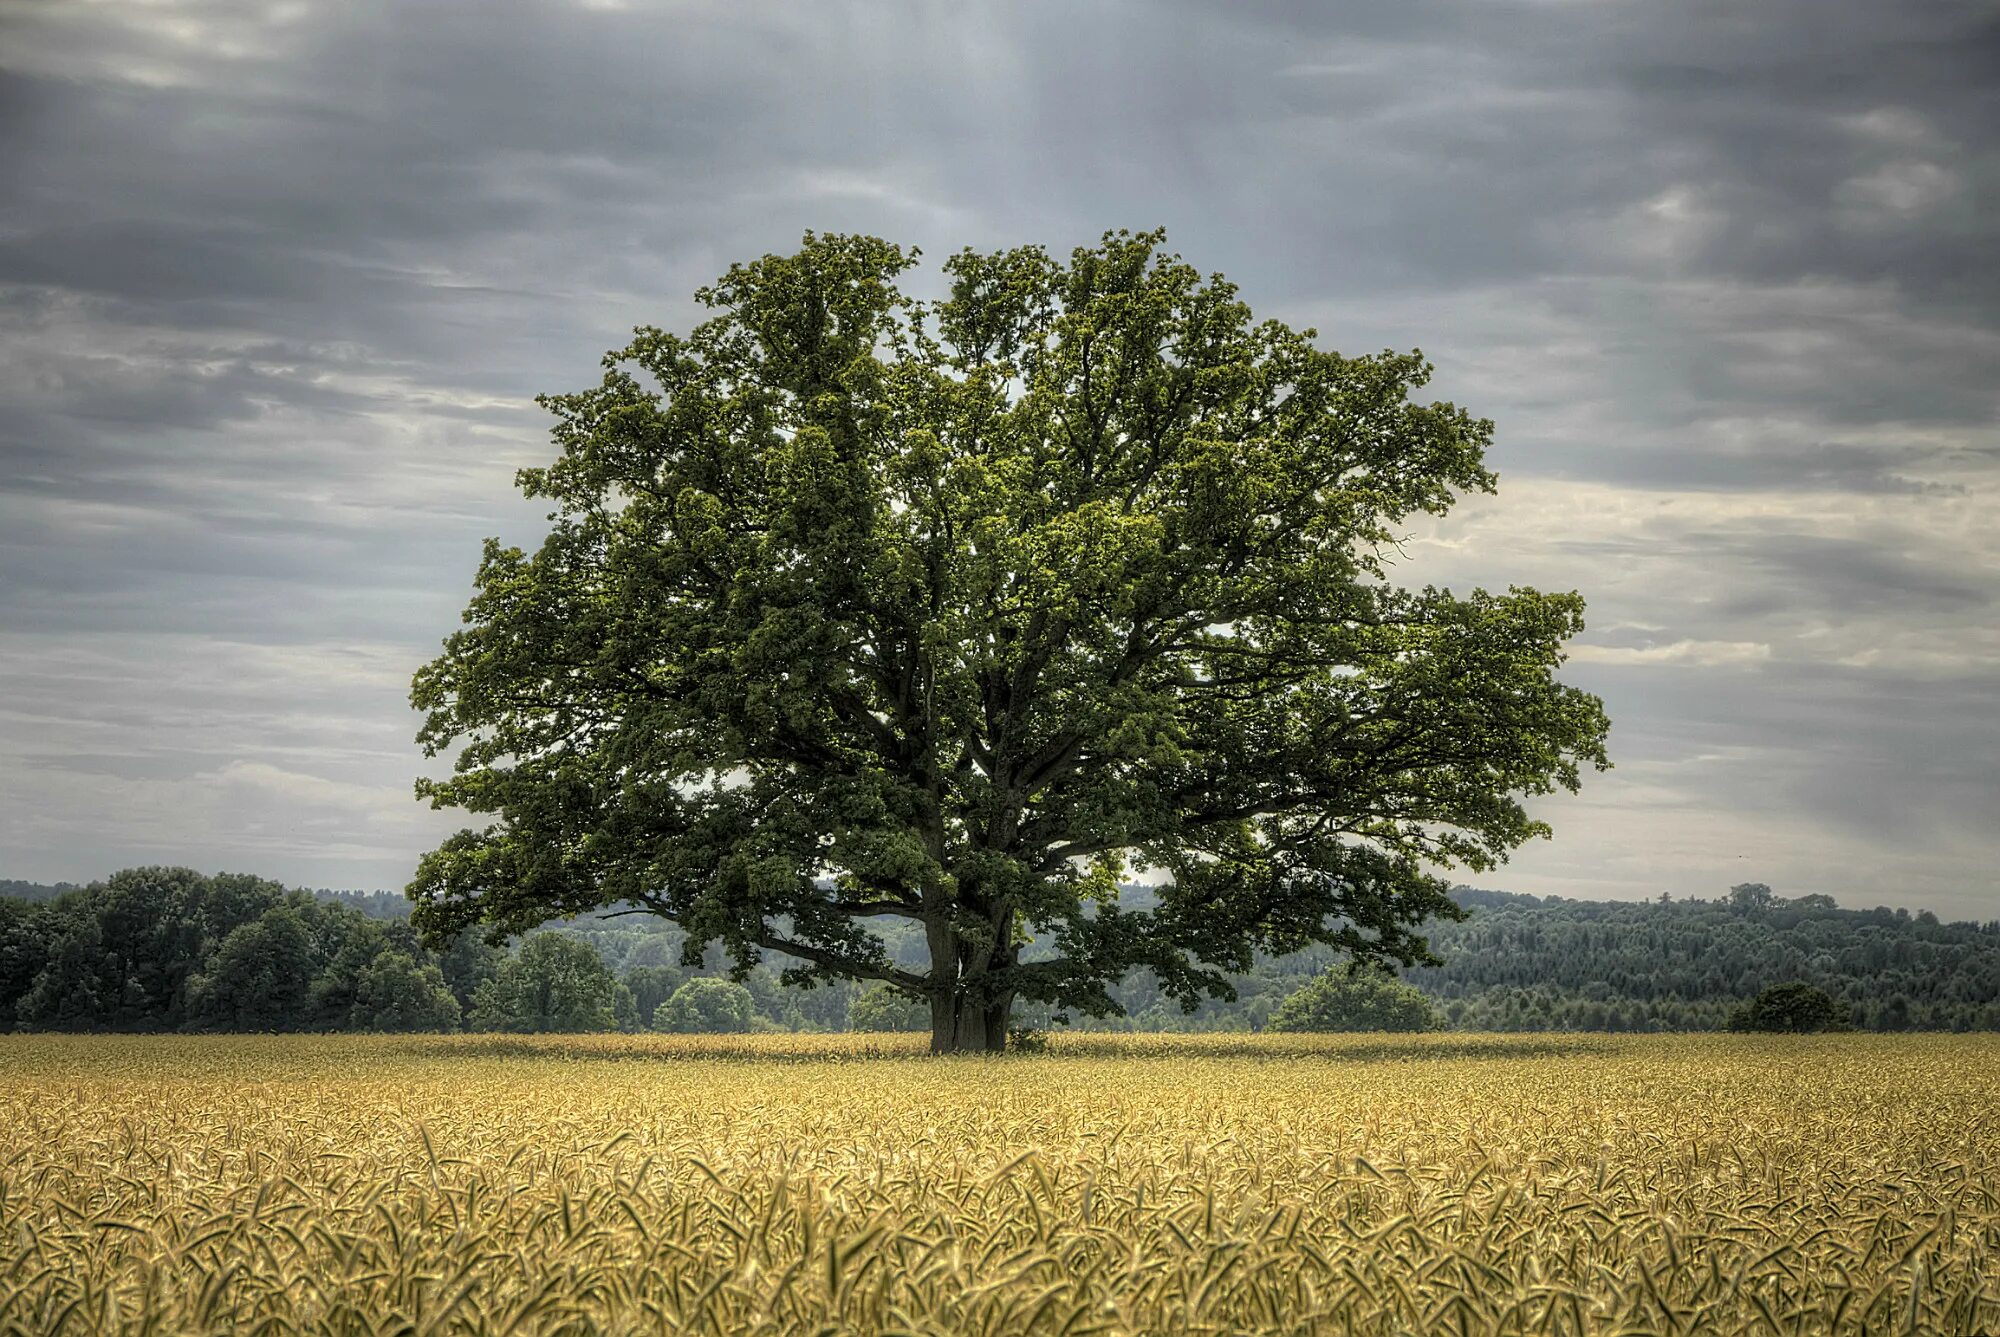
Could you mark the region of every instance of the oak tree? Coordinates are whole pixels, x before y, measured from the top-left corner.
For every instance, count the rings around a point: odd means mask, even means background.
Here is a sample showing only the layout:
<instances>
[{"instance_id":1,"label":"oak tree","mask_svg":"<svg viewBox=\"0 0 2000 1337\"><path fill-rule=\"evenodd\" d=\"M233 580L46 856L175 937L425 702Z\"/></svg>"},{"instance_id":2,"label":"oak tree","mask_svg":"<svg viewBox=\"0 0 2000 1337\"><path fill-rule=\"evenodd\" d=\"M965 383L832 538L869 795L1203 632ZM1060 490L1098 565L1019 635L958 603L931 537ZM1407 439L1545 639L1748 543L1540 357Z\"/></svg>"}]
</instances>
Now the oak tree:
<instances>
[{"instance_id":1,"label":"oak tree","mask_svg":"<svg viewBox=\"0 0 2000 1337\"><path fill-rule=\"evenodd\" d=\"M941 298L921 302L898 287L918 253L871 237L807 235L799 252L739 265L697 297L714 314L684 336L642 327L589 390L545 398L560 458L518 477L552 511L535 553L489 541L464 623L413 687L429 754L454 754L450 777L420 781L419 794L482 819L423 858L411 888L421 926L438 939L477 921L508 931L612 905L662 915L686 929L689 958L720 942L742 969L768 951L790 959L789 982L871 979L927 1001L936 1051L1001 1049L1018 1000L1099 1015L1116 1009L1106 984L1143 967L1185 1005L1229 989L1256 954L1326 943L1366 960L1423 960L1422 921L1455 914L1441 871L1488 868L1545 828L1521 800L1578 784L1581 767L1605 764L1602 705L1554 676L1584 608L1575 593L1408 590L1388 579L1403 523L1495 483L1482 461L1492 425L1449 404L1415 400L1431 369L1417 352L1348 357L1318 347L1315 332L1253 317L1233 286L1164 252L1161 233L1114 233L1062 262L1037 246L951 257ZM921 929L928 967L899 965L870 926L898 919ZM1162 884L1150 905L1120 904L1119 887L1138 872Z\"/></svg>"}]
</instances>

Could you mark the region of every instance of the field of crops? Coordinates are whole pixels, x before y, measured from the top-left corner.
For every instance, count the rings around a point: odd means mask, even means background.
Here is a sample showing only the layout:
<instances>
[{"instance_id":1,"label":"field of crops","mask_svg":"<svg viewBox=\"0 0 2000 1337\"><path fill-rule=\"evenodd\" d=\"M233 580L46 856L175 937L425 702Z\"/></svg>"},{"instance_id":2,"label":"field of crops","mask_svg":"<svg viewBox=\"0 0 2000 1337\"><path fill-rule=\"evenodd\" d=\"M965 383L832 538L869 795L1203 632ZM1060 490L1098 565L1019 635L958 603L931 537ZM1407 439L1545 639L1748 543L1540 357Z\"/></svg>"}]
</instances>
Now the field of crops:
<instances>
[{"instance_id":1,"label":"field of crops","mask_svg":"<svg viewBox=\"0 0 2000 1337\"><path fill-rule=\"evenodd\" d=\"M0 1037L0 1332L540 1333L614 1331L1021 1333L2000 1333L2000 1037L1445 1037L1059 1037L1047 1055L930 1061L887 1038Z\"/></svg>"}]
</instances>

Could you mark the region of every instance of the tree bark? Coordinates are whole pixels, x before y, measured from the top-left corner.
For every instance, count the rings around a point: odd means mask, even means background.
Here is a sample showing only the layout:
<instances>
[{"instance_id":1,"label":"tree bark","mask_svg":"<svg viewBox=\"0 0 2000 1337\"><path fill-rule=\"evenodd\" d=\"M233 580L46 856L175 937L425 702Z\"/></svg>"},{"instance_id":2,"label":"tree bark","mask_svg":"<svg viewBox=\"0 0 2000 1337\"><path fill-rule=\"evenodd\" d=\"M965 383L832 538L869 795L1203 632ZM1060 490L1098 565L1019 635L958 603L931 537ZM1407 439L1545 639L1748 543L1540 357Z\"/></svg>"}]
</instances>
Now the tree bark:
<instances>
[{"instance_id":1,"label":"tree bark","mask_svg":"<svg viewBox=\"0 0 2000 1337\"><path fill-rule=\"evenodd\" d=\"M933 993L931 997L931 1052L938 1055L981 1052L996 1053L1005 1051L1008 1035L1008 1023L1011 1013L1011 996L983 1003L961 990Z\"/></svg>"},{"instance_id":2,"label":"tree bark","mask_svg":"<svg viewBox=\"0 0 2000 1337\"><path fill-rule=\"evenodd\" d=\"M938 907L926 915L925 924L931 967L929 978L931 1015L931 1052L935 1055L959 1052L959 1013L962 999L957 984L958 961L957 936L951 925L948 907Z\"/></svg>"},{"instance_id":3,"label":"tree bark","mask_svg":"<svg viewBox=\"0 0 2000 1337\"><path fill-rule=\"evenodd\" d=\"M956 1016L955 1001L950 995L935 991L930 997L931 1017L931 1040L930 1049L933 1056L954 1052L956 1041Z\"/></svg>"},{"instance_id":4,"label":"tree bark","mask_svg":"<svg viewBox=\"0 0 2000 1337\"><path fill-rule=\"evenodd\" d=\"M940 959L935 956L931 977L931 1050L932 1054L997 1053L1005 1051L1013 996L1012 991L992 996L983 986L985 971L962 972L963 963L954 954Z\"/></svg>"},{"instance_id":5,"label":"tree bark","mask_svg":"<svg viewBox=\"0 0 2000 1337\"><path fill-rule=\"evenodd\" d=\"M956 1041L953 1052L966 1053L983 1052L987 1049L983 1010L974 999L961 995L958 1001L957 1014Z\"/></svg>"},{"instance_id":6,"label":"tree bark","mask_svg":"<svg viewBox=\"0 0 2000 1337\"><path fill-rule=\"evenodd\" d=\"M991 969L1012 965L1018 949L1000 936L1011 932L1011 911L1007 911L1008 924L995 927L996 940L1006 943L997 951L989 944L976 951L966 951L947 912L927 914L925 922L930 959L931 1051L935 1055L965 1053L996 1053L1005 1051L1014 992L994 993L986 986Z\"/></svg>"},{"instance_id":7,"label":"tree bark","mask_svg":"<svg viewBox=\"0 0 2000 1337\"><path fill-rule=\"evenodd\" d=\"M1009 992L990 1002L984 1010L984 1030L985 1046L988 1052L1003 1052L1007 1046L1013 993Z\"/></svg>"}]
</instances>

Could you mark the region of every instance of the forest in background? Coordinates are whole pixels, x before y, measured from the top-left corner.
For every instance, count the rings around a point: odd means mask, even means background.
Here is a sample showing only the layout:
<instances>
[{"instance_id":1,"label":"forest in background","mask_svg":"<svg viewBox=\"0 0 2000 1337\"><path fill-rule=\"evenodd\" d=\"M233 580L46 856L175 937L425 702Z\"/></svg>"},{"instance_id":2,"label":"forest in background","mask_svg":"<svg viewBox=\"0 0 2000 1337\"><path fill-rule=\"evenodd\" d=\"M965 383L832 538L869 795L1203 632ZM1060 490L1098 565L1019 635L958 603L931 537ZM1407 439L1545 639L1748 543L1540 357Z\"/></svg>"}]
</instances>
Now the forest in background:
<instances>
[{"instance_id":1,"label":"forest in background","mask_svg":"<svg viewBox=\"0 0 2000 1337\"><path fill-rule=\"evenodd\" d=\"M425 949L407 922L408 902L398 893L294 890L254 877L155 868L127 870L89 888L0 881L0 1030L920 1029L921 1008L872 986L782 987L775 959L734 982L719 956L688 967L676 927L644 916L588 916L506 945L465 934L443 953ZM1453 893L1469 917L1427 927L1440 964L1406 969L1402 977L1431 997L1454 1030L1721 1030L1732 1008L1767 986L1799 979L1828 991L1862 1030L2000 1030L2000 923L1942 922L1930 912L1842 909L1826 896L1781 897L1760 884L1744 884L1713 900L1594 902L1462 888ZM1237 996L1184 1012L1142 971L1113 989L1127 1017L1068 1019L1081 1029L1261 1030L1285 997L1336 961L1320 948L1259 962L1236 982ZM890 955L914 965L925 950L917 933L883 933ZM1124 899L1141 907L1152 892L1132 886ZM1023 1021L1046 1026L1061 1020L1030 1012Z\"/></svg>"}]
</instances>

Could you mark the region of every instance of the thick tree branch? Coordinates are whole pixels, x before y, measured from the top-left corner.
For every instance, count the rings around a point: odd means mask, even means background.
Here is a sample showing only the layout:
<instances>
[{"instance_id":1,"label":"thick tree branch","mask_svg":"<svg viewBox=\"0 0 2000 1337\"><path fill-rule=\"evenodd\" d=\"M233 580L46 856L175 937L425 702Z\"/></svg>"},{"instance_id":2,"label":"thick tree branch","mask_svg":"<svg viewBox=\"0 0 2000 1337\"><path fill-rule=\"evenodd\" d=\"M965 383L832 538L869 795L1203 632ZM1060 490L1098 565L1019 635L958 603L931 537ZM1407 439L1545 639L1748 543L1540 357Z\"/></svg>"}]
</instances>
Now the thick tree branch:
<instances>
[{"instance_id":1,"label":"thick tree branch","mask_svg":"<svg viewBox=\"0 0 2000 1337\"><path fill-rule=\"evenodd\" d=\"M758 946L780 952L820 966L837 974L878 980L921 993L928 984L923 977L889 965L861 960L825 949L784 938L764 927L751 940Z\"/></svg>"},{"instance_id":2,"label":"thick tree branch","mask_svg":"<svg viewBox=\"0 0 2000 1337\"><path fill-rule=\"evenodd\" d=\"M893 916L919 920L924 916L920 906L899 900L875 900L871 901L842 901L833 903L827 907L835 912L854 917L870 917Z\"/></svg>"}]
</instances>

